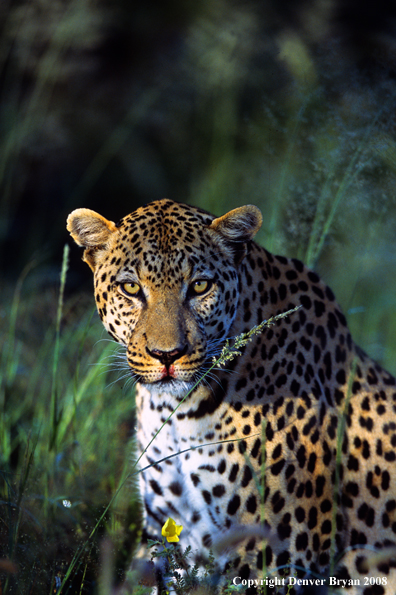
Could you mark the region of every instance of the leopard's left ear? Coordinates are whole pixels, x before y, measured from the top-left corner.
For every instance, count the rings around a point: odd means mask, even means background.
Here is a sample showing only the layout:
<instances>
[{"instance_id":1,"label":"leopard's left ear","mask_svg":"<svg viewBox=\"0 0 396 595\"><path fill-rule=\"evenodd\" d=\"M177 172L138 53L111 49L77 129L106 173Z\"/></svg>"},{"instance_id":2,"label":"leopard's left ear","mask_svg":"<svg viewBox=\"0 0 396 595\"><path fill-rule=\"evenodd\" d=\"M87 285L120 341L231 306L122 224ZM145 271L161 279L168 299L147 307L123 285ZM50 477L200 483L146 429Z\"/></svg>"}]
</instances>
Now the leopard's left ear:
<instances>
[{"instance_id":1,"label":"leopard's left ear","mask_svg":"<svg viewBox=\"0 0 396 595\"><path fill-rule=\"evenodd\" d=\"M219 233L226 239L232 242L241 243L251 240L261 227L262 221L262 215L260 210L255 205L247 205L232 210L224 215L213 220L209 228Z\"/></svg>"},{"instance_id":2,"label":"leopard's left ear","mask_svg":"<svg viewBox=\"0 0 396 595\"><path fill-rule=\"evenodd\" d=\"M260 228L263 221L260 209L252 205L247 205L243 207L239 207L212 221L208 228L220 234L234 254L234 261L236 265L245 257L247 248L245 243L253 239Z\"/></svg>"},{"instance_id":3,"label":"leopard's left ear","mask_svg":"<svg viewBox=\"0 0 396 595\"><path fill-rule=\"evenodd\" d=\"M260 228L262 221L262 215L260 210L254 205L247 205L232 210L221 217L214 219L210 224L209 229L218 233L223 240L232 251L235 265L239 264L243 259L247 252L247 242L251 240Z\"/></svg>"}]
</instances>

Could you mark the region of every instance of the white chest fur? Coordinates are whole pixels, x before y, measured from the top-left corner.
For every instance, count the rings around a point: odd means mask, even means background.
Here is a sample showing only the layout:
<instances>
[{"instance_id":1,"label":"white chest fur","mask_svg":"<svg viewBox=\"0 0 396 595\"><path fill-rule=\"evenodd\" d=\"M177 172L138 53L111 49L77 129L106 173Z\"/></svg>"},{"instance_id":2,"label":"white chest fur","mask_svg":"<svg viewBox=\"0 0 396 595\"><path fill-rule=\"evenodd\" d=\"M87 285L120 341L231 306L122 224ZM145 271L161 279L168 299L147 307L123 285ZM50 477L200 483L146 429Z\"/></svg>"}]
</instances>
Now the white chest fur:
<instances>
[{"instance_id":1,"label":"white chest fur","mask_svg":"<svg viewBox=\"0 0 396 595\"><path fill-rule=\"evenodd\" d=\"M140 487L145 509L145 524L148 534L153 538L160 538L161 527L169 516L184 527L180 539L181 547L191 546L193 551L200 555L207 555L214 535L221 533L225 528L225 512L222 507L220 497L224 492L219 483L219 474L226 465L220 461L227 458L226 444L216 443L215 428L224 412L225 405L219 407L213 415L198 419L188 417L187 413L192 407L187 403L183 403L164 426L160 429L174 408L174 399L161 395L160 400L156 394L154 398L145 387L139 387L136 399L138 416L138 455L145 451L140 461L141 474ZM160 431L154 440L150 442L158 431Z\"/></svg>"}]
</instances>

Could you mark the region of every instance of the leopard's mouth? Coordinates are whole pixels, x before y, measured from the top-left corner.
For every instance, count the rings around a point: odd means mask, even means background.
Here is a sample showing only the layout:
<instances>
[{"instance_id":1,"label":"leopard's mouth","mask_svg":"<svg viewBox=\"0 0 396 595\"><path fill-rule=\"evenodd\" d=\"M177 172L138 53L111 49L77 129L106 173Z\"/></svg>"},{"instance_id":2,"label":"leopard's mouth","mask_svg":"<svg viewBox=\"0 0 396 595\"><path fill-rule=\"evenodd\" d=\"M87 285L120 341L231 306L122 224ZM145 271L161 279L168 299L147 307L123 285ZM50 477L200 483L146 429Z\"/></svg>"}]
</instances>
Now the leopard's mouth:
<instances>
[{"instance_id":1,"label":"leopard's mouth","mask_svg":"<svg viewBox=\"0 0 396 595\"><path fill-rule=\"evenodd\" d=\"M143 369L139 366L133 365L129 362L132 374L137 383L153 394L166 394L174 396L181 400L193 389L199 386L199 380L204 377L204 373L203 366L192 366L187 369L174 364L159 367L153 366L148 369Z\"/></svg>"},{"instance_id":2,"label":"leopard's mouth","mask_svg":"<svg viewBox=\"0 0 396 595\"><path fill-rule=\"evenodd\" d=\"M185 368L180 368L176 365L164 366L159 367L153 366L148 369L143 369L143 367L133 365L129 362L130 369L134 377L138 383L148 386L155 385L174 385L183 384L194 385L201 376L202 378L202 366L198 367L194 366L187 369Z\"/></svg>"}]
</instances>

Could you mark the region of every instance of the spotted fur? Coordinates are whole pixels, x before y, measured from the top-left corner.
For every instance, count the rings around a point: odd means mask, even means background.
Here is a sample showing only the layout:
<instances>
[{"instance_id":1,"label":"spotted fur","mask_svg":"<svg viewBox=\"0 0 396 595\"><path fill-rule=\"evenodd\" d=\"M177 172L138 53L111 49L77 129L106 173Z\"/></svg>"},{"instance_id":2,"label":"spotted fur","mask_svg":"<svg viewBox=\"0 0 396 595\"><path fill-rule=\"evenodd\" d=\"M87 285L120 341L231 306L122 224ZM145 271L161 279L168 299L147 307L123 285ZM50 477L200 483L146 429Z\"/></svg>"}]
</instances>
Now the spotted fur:
<instances>
[{"instance_id":1,"label":"spotted fur","mask_svg":"<svg viewBox=\"0 0 396 595\"><path fill-rule=\"evenodd\" d=\"M279 576L295 573L298 578L329 574L333 533L337 568L333 574L347 581L361 579L361 585L345 590L351 595L394 595L396 587L394 550L367 571L372 548L384 552L396 545L396 380L353 343L343 314L330 288L298 260L272 255L251 240L261 224L261 212L254 206L241 207L219 218L192 207L162 199L138 209L115 224L88 209L78 209L69 215L68 228L76 242L85 248L84 259L94 272L96 304L108 333L125 346L130 371L137 381L138 450L142 451L176 407L180 405L141 459L142 467L153 465L141 473L145 537L157 538L168 516L186 528L181 535L182 548L190 544L197 560L207 558L216 536L227 535L233 546L219 551L216 559L220 573L243 579L261 577L264 566ZM200 382L184 402L183 397L202 377L226 338L238 335L271 316L302 305L297 312L256 337L236 359ZM342 437L338 489L336 485L337 438L344 418L346 427ZM386 585L364 585L364 576L380 577ZM265 543L257 528L262 522L270 531ZM231 539L241 525L246 527L246 538ZM265 465L264 495L260 493L261 472Z\"/></svg>"}]
</instances>

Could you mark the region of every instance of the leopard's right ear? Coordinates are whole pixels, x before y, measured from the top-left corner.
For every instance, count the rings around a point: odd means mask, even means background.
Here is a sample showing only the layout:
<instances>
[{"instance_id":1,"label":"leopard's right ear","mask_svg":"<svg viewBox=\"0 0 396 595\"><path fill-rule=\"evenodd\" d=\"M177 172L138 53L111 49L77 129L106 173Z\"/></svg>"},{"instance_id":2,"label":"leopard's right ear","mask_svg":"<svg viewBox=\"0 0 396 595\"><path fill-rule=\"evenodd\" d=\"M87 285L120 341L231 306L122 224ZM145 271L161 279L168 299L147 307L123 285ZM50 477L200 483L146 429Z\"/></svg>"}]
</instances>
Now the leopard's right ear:
<instances>
[{"instance_id":1,"label":"leopard's right ear","mask_svg":"<svg viewBox=\"0 0 396 595\"><path fill-rule=\"evenodd\" d=\"M115 223L106 219L97 213L89 209L82 208L74 210L68 217L67 222L67 229L77 244L85 248L84 252L83 259L90 267L93 271L95 268L95 252L101 248L105 248L111 235L117 230Z\"/></svg>"}]
</instances>

